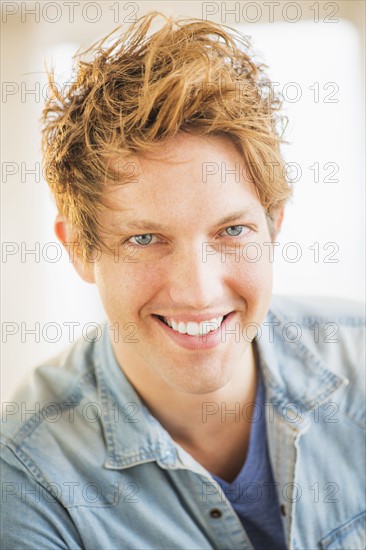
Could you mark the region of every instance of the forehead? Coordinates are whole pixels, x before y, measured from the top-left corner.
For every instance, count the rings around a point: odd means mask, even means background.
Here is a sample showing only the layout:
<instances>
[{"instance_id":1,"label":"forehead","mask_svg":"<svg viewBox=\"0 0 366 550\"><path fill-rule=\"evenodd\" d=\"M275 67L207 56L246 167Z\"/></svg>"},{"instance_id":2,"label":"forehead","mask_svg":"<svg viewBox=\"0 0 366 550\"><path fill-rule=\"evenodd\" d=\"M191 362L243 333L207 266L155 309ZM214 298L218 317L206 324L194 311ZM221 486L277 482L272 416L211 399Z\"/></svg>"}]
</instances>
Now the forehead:
<instances>
[{"instance_id":1,"label":"forehead","mask_svg":"<svg viewBox=\"0 0 366 550\"><path fill-rule=\"evenodd\" d=\"M136 156L134 160L144 176L150 177L157 172L160 177L164 177L164 173L171 174L171 173L193 175L196 183L205 183L216 175L225 181L225 174L240 164L240 169L247 178L244 161L239 151L230 138L222 136L209 136L189 135L181 132L161 145L154 154L145 154Z\"/></svg>"},{"instance_id":2,"label":"forehead","mask_svg":"<svg viewBox=\"0 0 366 550\"><path fill-rule=\"evenodd\" d=\"M172 222L201 219L207 216L223 217L239 210L261 214L263 210L255 186L250 180L241 154L230 139L222 136L194 136L182 134L162 144L156 153L130 157L127 164L133 177L131 181L112 188L107 192L105 202L112 209L109 213L111 223L120 223L121 219L132 221L135 217L151 219L153 213L157 222L161 221L159 215Z\"/></svg>"}]
</instances>

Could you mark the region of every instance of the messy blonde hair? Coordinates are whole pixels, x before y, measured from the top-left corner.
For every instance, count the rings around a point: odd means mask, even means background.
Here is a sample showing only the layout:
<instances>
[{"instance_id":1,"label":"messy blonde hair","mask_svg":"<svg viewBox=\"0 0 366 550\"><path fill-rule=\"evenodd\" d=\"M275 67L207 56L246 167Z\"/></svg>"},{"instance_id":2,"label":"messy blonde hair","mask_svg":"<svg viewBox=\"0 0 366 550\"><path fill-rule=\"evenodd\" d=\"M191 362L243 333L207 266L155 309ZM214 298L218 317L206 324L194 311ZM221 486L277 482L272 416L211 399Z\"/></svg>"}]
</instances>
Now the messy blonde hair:
<instances>
[{"instance_id":1,"label":"messy blonde hair","mask_svg":"<svg viewBox=\"0 0 366 550\"><path fill-rule=\"evenodd\" d=\"M83 53L75 56L75 77L69 87L61 92L54 79L53 70L49 72L49 82L52 92L45 106L42 117L43 131L44 172L60 213L67 218L84 253L102 245L101 230L98 220L107 186L112 183L122 184L130 178L128 171L116 171L112 159L127 159L133 155L143 155L156 151L163 141L172 138L179 132L204 136L217 135L228 136L239 149L269 220L273 221L275 214L291 195L291 189L284 173L284 162L280 154L285 117L280 116L281 100L274 93L264 72L266 65L256 64L248 54L250 44L247 38L235 30L225 26L197 19L176 20L157 12L152 12L135 21L126 32L113 37L115 31ZM162 16L166 23L152 35L151 27L157 16Z\"/></svg>"}]
</instances>

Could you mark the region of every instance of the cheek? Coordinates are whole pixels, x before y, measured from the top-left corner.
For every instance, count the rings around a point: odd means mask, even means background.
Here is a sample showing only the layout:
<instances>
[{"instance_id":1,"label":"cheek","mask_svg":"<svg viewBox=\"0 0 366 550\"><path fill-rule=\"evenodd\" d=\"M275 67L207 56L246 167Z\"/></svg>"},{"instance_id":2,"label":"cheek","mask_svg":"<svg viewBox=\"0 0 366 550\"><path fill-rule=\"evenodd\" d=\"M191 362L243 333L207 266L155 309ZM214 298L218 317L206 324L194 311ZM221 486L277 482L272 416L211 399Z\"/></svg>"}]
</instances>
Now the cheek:
<instances>
[{"instance_id":1,"label":"cheek","mask_svg":"<svg viewBox=\"0 0 366 550\"><path fill-rule=\"evenodd\" d=\"M231 275L232 285L238 293L244 297L249 305L255 306L258 300L268 301L272 293L273 271L272 264L264 254L256 261L254 253L249 256L241 257L239 262L232 265Z\"/></svg>"},{"instance_id":2,"label":"cheek","mask_svg":"<svg viewBox=\"0 0 366 550\"><path fill-rule=\"evenodd\" d=\"M108 258L95 267L95 280L104 306L109 317L114 318L132 314L141 307L153 297L158 288L159 282L162 279L157 270L150 269L141 263L127 263L122 261L114 262L113 258Z\"/></svg>"}]
</instances>

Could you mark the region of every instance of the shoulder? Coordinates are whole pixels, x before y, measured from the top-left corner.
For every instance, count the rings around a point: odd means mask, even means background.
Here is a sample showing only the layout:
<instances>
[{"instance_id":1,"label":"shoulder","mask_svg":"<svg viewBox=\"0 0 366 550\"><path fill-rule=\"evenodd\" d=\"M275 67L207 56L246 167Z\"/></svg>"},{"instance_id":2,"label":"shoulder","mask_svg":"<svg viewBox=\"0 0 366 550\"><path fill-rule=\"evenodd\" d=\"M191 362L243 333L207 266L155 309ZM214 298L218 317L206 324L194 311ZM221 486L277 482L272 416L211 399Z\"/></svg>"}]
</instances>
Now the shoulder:
<instances>
[{"instance_id":1,"label":"shoulder","mask_svg":"<svg viewBox=\"0 0 366 550\"><path fill-rule=\"evenodd\" d=\"M364 351L364 339L366 323L365 312L365 307L360 303L342 299L325 297L301 296L273 296L268 316L281 333L282 339L290 343L300 341L313 352L322 354L337 350L341 353L347 354L347 350L351 353L352 349L358 353ZM327 346L327 344L339 344L336 346Z\"/></svg>"},{"instance_id":2,"label":"shoulder","mask_svg":"<svg viewBox=\"0 0 366 550\"><path fill-rule=\"evenodd\" d=\"M286 377L288 385L296 387L297 393L301 395L316 395L318 400L321 401L321 394L333 387L338 389L334 396L354 420L363 425L365 415L364 410L365 388L365 327L366 323L363 305L353 301L335 298L306 296L274 296L266 320L269 325L273 325L274 343L268 347L267 356L275 354L282 375Z\"/></svg>"},{"instance_id":3,"label":"shoulder","mask_svg":"<svg viewBox=\"0 0 366 550\"><path fill-rule=\"evenodd\" d=\"M1 446L0 468L2 488L2 500L3 504L1 518L2 532L1 536L2 548L11 549L57 548L62 549L74 548L76 550L83 548L82 540L71 517L57 497L58 484L51 484L47 486L43 479L39 478L37 470L29 463L24 463L11 452L9 448Z\"/></svg>"},{"instance_id":4,"label":"shoulder","mask_svg":"<svg viewBox=\"0 0 366 550\"><path fill-rule=\"evenodd\" d=\"M344 326L355 327L365 327L366 322L365 311L365 306L361 303L342 298L318 296L283 296L277 295L272 297L270 311L285 319L298 322L305 326L309 326L315 322L328 322L331 320Z\"/></svg>"},{"instance_id":5,"label":"shoulder","mask_svg":"<svg viewBox=\"0 0 366 550\"><path fill-rule=\"evenodd\" d=\"M40 426L55 423L51 420L59 416L65 409L78 403L89 394L94 395L95 381L93 363L93 341L87 342L81 338L73 344L54 357L35 367L21 382L18 386L10 401L3 404L2 417L3 433L18 444Z\"/></svg>"},{"instance_id":6,"label":"shoulder","mask_svg":"<svg viewBox=\"0 0 366 550\"><path fill-rule=\"evenodd\" d=\"M99 413L101 409L94 369L93 342L80 339L55 358L35 368L33 372L26 377L10 401L3 404L1 423L2 427L1 441L3 459L15 476L15 471L22 472L46 488L50 480L61 483L62 476L72 480L72 463L78 463L85 469L93 470L92 464L88 464L88 456L97 461L103 450L103 438ZM84 452L87 447L91 453Z\"/></svg>"},{"instance_id":7,"label":"shoulder","mask_svg":"<svg viewBox=\"0 0 366 550\"><path fill-rule=\"evenodd\" d=\"M327 363L331 370L341 376L352 377L355 370L359 372L365 352L365 329L366 325L365 308L362 304L348 300L336 298L307 296L273 296L268 316L281 338L282 342L288 349L288 345L299 344L304 353L309 353Z\"/></svg>"}]
</instances>

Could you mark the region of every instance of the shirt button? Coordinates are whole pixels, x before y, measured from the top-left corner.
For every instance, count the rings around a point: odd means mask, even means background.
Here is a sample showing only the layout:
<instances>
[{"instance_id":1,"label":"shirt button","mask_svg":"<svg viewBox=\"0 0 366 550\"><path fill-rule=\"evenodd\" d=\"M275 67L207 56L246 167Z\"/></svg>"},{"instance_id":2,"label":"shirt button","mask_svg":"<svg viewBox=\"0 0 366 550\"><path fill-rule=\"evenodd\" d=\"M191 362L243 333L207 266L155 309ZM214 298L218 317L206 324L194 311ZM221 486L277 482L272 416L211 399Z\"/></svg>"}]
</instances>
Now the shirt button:
<instances>
[{"instance_id":1,"label":"shirt button","mask_svg":"<svg viewBox=\"0 0 366 550\"><path fill-rule=\"evenodd\" d=\"M211 517L216 519L221 517L222 516L222 512L218 509L216 508L212 508L214 509L210 510L210 515Z\"/></svg>"}]
</instances>

